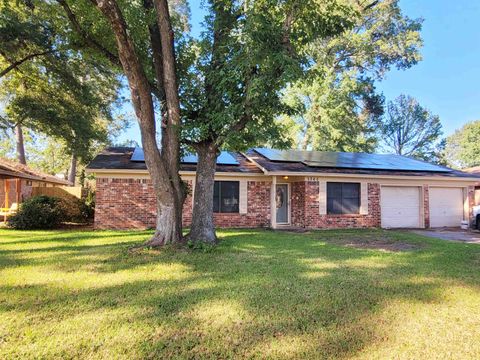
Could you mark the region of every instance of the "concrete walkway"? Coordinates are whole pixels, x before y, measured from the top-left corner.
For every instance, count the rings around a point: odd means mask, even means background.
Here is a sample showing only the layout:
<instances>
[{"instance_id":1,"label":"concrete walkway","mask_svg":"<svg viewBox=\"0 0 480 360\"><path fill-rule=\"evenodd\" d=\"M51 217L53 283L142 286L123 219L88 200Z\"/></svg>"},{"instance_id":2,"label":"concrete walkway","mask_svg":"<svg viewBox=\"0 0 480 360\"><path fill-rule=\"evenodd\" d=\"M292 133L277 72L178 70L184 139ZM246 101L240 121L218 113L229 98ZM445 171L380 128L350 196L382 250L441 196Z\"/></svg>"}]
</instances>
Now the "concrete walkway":
<instances>
[{"instance_id":1,"label":"concrete walkway","mask_svg":"<svg viewBox=\"0 0 480 360\"><path fill-rule=\"evenodd\" d=\"M450 229L435 229L431 230L413 230L413 232L417 234L450 241L455 241L467 243L471 243L480 244L480 232L472 230Z\"/></svg>"}]
</instances>

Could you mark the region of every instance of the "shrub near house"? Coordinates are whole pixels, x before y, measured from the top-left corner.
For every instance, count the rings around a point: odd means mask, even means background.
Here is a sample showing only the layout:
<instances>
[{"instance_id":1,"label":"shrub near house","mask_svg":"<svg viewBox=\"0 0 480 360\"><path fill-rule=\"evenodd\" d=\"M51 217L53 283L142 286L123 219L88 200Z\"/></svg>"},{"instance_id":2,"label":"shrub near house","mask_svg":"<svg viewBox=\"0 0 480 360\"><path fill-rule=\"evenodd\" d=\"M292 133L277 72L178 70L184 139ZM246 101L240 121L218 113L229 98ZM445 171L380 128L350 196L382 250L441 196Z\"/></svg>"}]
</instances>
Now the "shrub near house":
<instances>
[{"instance_id":1,"label":"shrub near house","mask_svg":"<svg viewBox=\"0 0 480 360\"><path fill-rule=\"evenodd\" d=\"M8 219L8 226L12 228L20 230L39 229L52 229L57 227L64 222L68 222L85 223L91 213L83 201L75 198L60 198L41 195L30 198L20 205L19 211Z\"/></svg>"},{"instance_id":2,"label":"shrub near house","mask_svg":"<svg viewBox=\"0 0 480 360\"><path fill-rule=\"evenodd\" d=\"M37 196L29 199L22 203L19 210L16 214L9 218L8 223L9 226L15 229L23 230L32 229L49 229L54 228L60 224L63 220L64 215L62 212L62 208L60 204L60 199L46 196Z\"/></svg>"}]
</instances>

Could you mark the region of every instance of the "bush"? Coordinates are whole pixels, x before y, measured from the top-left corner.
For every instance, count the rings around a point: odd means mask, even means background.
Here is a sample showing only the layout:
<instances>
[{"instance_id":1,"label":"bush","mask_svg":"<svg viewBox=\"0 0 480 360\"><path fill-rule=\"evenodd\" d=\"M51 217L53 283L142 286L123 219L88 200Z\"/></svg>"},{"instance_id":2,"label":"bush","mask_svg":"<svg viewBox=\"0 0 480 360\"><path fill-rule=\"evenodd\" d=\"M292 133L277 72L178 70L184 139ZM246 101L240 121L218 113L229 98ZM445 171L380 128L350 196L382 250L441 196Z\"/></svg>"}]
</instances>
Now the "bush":
<instances>
[{"instance_id":1,"label":"bush","mask_svg":"<svg viewBox=\"0 0 480 360\"><path fill-rule=\"evenodd\" d=\"M22 203L17 213L8 219L8 226L13 228L22 230L37 229L49 229L54 228L60 224L65 219L62 207L59 199L54 197L44 196L35 196Z\"/></svg>"},{"instance_id":2,"label":"bush","mask_svg":"<svg viewBox=\"0 0 480 360\"><path fill-rule=\"evenodd\" d=\"M63 222L85 223L93 218L94 210L94 199L93 195L84 200L81 200L74 197L64 198L59 198L42 195L33 197L21 204L19 211L8 220L8 225L15 229L51 229L56 227Z\"/></svg>"},{"instance_id":3,"label":"bush","mask_svg":"<svg viewBox=\"0 0 480 360\"><path fill-rule=\"evenodd\" d=\"M58 205L62 212L63 216L63 221L72 222L83 222L84 220L81 209L82 205L82 201L72 196L68 198L58 198Z\"/></svg>"},{"instance_id":4,"label":"bush","mask_svg":"<svg viewBox=\"0 0 480 360\"><path fill-rule=\"evenodd\" d=\"M92 219L94 214L94 203L88 203L88 201L81 199L73 198L61 198L59 204L63 212L64 216L64 221L80 223L85 223Z\"/></svg>"},{"instance_id":5,"label":"bush","mask_svg":"<svg viewBox=\"0 0 480 360\"><path fill-rule=\"evenodd\" d=\"M91 220L94 218L95 206L95 192L91 187L87 187L87 192L86 196L84 200L82 211L84 215L86 220Z\"/></svg>"}]
</instances>

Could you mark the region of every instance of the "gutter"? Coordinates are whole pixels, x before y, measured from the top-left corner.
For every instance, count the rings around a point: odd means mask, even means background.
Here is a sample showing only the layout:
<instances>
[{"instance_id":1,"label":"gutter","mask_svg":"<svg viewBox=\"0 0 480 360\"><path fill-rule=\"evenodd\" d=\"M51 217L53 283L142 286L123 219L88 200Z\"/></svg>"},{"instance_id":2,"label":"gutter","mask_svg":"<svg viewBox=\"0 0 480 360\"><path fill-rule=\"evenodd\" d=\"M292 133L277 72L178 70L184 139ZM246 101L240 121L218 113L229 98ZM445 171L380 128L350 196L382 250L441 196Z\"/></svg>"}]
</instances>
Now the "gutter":
<instances>
[{"instance_id":1,"label":"gutter","mask_svg":"<svg viewBox=\"0 0 480 360\"><path fill-rule=\"evenodd\" d=\"M335 173L300 172L290 172L268 171L253 161L263 172L263 174L255 173L229 172L216 172L217 175L236 177L287 176L312 177L318 178L325 177L342 177L377 179L396 179L403 180L407 179L411 180L414 179L435 180L439 181L480 182L480 178L462 177L433 176L411 175L383 175L361 174ZM149 176L148 170L130 169L86 169L87 174L126 174L145 175ZM180 171L180 175L187 175L196 176L196 171Z\"/></svg>"},{"instance_id":2,"label":"gutter","mask_svg":"<svg viewBox=\"0 0 480 360\"><path fill-rule=\"evenodd\" d=\"M145 175L149 175L148 170L134 169L86 169L86 174L124 174ZM216 171L216 175L226 176L230 176L235 177L233 176L247 177L264 176L264 174L259 173L237 172L226 172ZM197 172L193 171L179 171L179 175L188 175L195 176Z\"/></svg>"}]
</instances>

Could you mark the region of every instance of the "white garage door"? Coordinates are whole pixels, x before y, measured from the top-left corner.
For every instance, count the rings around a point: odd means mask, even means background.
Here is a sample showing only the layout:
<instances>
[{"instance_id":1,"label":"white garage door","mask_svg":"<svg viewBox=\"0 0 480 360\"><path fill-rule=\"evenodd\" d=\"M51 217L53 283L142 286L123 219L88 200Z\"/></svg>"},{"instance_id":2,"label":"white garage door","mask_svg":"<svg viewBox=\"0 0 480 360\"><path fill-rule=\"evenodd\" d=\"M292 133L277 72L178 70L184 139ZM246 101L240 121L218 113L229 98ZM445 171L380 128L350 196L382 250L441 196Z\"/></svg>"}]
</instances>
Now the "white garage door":
<instances>
[{"instance_id":1,"label":"white garage door","mask_svg":"<svg viewBox=\"0 0 480 360\"><path fill-rule=\"evenodd\" d=\"M456 227L460 226L464 214L463 195L463 188L441 188L431 187L429 190L430 200L429 198L430 214L430 227Z\"/></svg>"},{"instance_id":2,"label":"white garage door","mask_svg":"<svg viewBox=\"0 0 480 360\"><path fill-rule=\"evenodd\" d=\"M419 187L381 187L381 226L384 228L420 228L420 191Z\"/></svg>"}]
</instances>

